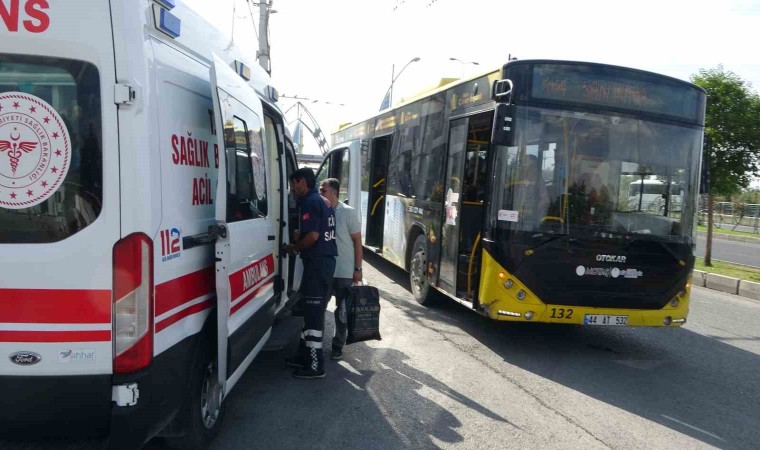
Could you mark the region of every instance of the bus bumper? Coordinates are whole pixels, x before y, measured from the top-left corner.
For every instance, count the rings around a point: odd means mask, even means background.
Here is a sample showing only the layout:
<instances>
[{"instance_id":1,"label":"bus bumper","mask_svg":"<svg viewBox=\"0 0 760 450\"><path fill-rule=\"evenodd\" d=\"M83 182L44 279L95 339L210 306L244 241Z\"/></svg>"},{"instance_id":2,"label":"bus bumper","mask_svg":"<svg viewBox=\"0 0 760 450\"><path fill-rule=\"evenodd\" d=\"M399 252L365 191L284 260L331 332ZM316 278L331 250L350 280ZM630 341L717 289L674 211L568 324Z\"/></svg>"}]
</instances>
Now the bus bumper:
<instances>
[{"instance_id":1,"label":"bus bumper","mask_svg":"<svg viewBox=\"0 0 760 450\"><path fill-rule=\"evenodd\" d=\"M481 279L479 295L481 312L492 319L502 321L555 323L594 326L617 326L678 327L685 324L689 308L690 284L686 284L685 288L662 308L658 310L647 310L624 308L595 307L547 304L542 301L518 280L507 273L487 252L483 252L483 275Z\"/></svg>"},{"instance_id":2,"label":"bus bumper","mask_svg":"<svg viewBox=\"0 0 760 450\"><path fill-rule=\"evenodd\" d=\"M497 301L483 307L485 314L490 318L501 321L552 323L569 324L591 326L614 326L679 327L686 323L688 307L678 308L666 308L659 310L645 310L581 307L562 305L545 305L515 304L509 301ZM688 299L683 302L688 304Z\"/></svg>"}]
</instances>

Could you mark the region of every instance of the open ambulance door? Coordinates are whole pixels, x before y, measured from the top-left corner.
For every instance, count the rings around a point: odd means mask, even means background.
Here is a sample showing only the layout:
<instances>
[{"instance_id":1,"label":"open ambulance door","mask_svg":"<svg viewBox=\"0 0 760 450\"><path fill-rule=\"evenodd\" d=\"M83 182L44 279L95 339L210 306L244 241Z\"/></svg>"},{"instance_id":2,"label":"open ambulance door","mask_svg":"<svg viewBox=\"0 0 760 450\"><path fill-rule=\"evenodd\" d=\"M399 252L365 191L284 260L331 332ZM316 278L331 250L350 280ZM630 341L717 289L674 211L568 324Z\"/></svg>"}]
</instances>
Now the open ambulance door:
<instances>
[{"instance_id":1,"label":"open ambulance door","mask_svg":"<svg viewBox=\"0 0 760 450\"><path fill-rule=\"evenodd\" d=\"M263 139L264 114L261 101L251 87L222 60L215 55L211 71L215 123L219 160L219 173L216 197L216 279L218 327L218 379L224 395L228 393L269 338L275 314L276 300L274 293L276 242L275 225L279 222L270 212L269 200L276 201L277 193L267 192L268 167Z\"/></svg>"},{"instance_id":2,"label":"open ambulance door","mask_svg":"<svg viewBox=\"0 0 760 450\"><path fill-rule=\"evenodd\" d=\"M285 168L286 173L285 177L286 199L285 199L288 206L287 227L288 232L283 241L289 243L293 232L298 230L299 224L299 216L295 196L290 190L289 183L290 175L298 169L297 157L294 148L293 143L287 138L285 144L286 152L285 157L286 161ZM287 257L287 296L289 299L294 297L300 286L303 272L303 264L299 256Z\"/></svg>"}]
</instances>

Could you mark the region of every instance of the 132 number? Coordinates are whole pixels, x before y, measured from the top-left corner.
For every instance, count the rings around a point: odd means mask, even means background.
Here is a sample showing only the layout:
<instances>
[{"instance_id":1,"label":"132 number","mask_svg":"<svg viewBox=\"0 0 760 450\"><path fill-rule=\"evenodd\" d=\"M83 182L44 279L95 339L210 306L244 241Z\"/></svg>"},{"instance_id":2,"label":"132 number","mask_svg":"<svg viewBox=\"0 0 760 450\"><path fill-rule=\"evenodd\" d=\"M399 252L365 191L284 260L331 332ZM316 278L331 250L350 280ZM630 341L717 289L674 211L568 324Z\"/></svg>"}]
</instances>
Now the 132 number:
<instances>
[{"instance_id":1,"label":"132 number","mask_svg":"<svg viewBox=\"0 0 760 450\"><path fill-rule=\"evenodd\" d=\"M571 319L573 314L573 309L557 308L552 308L551 311L551 318L562 319Z\"/></svg>"}]
</instances>

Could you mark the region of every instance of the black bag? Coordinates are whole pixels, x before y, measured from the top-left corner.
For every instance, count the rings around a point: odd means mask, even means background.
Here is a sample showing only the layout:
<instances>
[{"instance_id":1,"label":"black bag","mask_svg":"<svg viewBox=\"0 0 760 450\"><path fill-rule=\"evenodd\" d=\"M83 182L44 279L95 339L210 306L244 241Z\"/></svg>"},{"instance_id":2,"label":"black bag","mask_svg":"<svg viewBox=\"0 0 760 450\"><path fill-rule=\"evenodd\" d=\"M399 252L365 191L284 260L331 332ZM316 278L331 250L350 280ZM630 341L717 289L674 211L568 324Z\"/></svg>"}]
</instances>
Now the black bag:
<instances>
[{"instance_id":1,"label":"black bag","mask_svg":"<svg viewBox=\"0 0 760 450\"><path fill-rule=\"evenodd\" d=\"M347 316L347 344L371 340L381 340L379 328L380 312L380 301L378 289L374 287L365 285L359 285L350 287L346 304Z\"/></svg>"}]
</instances>

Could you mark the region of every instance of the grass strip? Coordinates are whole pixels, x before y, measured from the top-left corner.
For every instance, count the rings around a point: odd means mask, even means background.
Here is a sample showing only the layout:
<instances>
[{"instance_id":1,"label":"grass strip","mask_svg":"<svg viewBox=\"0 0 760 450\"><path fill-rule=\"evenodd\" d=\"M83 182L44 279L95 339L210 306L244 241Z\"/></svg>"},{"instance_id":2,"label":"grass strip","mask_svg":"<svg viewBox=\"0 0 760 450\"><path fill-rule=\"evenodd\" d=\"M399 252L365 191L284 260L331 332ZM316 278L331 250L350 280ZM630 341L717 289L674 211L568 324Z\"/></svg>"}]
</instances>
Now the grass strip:
<instances>
[{"instance_id":1,"label":"grass strip","mask_svg":"<svg viewBox=\"0 0 760 450\"><path fill-rule=\"evenodd\" d=\"M713 267L706 267L704 264L704 258L700 257L697 257L694 269L741 279L756 282L760 282L760 269L738 265L720 261L713 260Z\"/></svg>"},{"instance_id":2,"label":"grass strip","mask_svg":"<svg viewBox=\"0 0 760 450\"><path fill-rule=\"evenodd\" d=\"M740 236L748 237L758 239L760 239L760 234L750 233L752 232L734 231L729 229L723 228L719 228L715 227L713 230L715 234L720 234ZM701 232L706 232L708 227L704 226L698 226L697 229Z\"/></svg>"}]
</instances>

